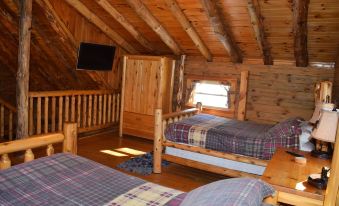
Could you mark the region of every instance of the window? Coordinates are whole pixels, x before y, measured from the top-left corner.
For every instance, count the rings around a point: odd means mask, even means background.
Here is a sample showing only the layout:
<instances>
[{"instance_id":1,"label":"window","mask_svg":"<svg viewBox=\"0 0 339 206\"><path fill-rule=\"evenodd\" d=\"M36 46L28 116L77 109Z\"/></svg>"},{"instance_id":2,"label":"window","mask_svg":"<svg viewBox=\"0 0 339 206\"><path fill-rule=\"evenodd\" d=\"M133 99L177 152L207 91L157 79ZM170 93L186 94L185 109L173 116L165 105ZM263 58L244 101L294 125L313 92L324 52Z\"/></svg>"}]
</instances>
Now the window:
<instances>
[{"instance_id":1,"label":"window","mask_svg":"<svg viewBox=\"0 0 339 206\"><path fill-rule=\"evenodd\" d=\"M237 84L237 79L223 80L207 80L187 79L186 101L189 106L195 106L197 102L202 102L203 107L213 109L229 110L233 110L235 96L234 92Z\"/></svg>"},{"instance_id":2,"label":"window","mask_svg":"<svg viewBox=\"0 0 339 206\"><path fill-rule=\"evenodd\" d=\"M225 109L229 108L229 99L228 94L230 89L230 85L224 85L220 84L217 82L199 82L197 83L196 83L192 102L194 105L198 102L202 102L203 105L208 107L212 107L225 108Z\"/></svg>"}]
</instances>

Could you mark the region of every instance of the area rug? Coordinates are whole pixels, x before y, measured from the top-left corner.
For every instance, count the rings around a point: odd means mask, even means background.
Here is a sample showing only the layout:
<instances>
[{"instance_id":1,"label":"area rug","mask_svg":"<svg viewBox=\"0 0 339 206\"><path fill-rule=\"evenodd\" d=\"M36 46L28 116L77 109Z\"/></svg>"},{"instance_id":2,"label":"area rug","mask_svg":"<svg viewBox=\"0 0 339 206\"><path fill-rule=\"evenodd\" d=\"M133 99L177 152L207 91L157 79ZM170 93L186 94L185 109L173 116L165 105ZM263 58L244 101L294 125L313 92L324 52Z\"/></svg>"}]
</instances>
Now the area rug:
<instances>
[{"instance_id":1,"label":"area rug","mask_svg":"<svg viewBox=\"0 0 339 206\"><path fill-rule=\"evenodd\" d=\"M152 151L141 156L135 157L124 162L119 164L117 167L129 172L132 172L137 173L143 175L150 175L153 171L153 155ZM162 166L168 166L170 162L166 161L162 161Z\"/></svg>"}]
</instances>

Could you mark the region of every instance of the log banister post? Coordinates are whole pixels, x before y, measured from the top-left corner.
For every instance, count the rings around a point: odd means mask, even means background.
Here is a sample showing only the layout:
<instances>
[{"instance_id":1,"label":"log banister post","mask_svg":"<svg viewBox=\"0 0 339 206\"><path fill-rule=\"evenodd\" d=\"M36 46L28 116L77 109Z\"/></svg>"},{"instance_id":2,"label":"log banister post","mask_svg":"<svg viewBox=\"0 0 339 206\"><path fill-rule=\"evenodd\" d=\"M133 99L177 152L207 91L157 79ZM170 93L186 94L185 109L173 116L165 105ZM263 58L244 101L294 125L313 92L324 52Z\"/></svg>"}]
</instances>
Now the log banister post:
<instances>
[{"instance_id":1,"label":"log banister post","mask_svg":"<svg viewBox=\"0 0 339 206\"><path fill-rule=\"evenodd\" d=\"M0 170L2 170L7 169L11 167L11 162L8 156L8 154L3 154L1 155L0 164Z\"/></svg>"},{"instance_id":2,"label":"log banister post","mask_svg":"<svg viewBox=\"0 0 339 206\"><path fill-rule=\"evenodd\" d=\"M160 109L156 109L155 112L155 127L154 132L155 130L154 145L154 151L153 149L154 155L154 164L153 162L154 167L153 172L156 173L161 173L161 162L162 144L162 110Z\"/></svg>"},{"instance_id":3,"label":"log banister post","mask_svg":"<svg viewBox=\"0 0 339 206\"><path fill-rule=\"evenodd\" d=\"M29 73L30 51L31 28L32 18L32 0L27 0L23 1L20 1L20 11L19 40L18 63L18 69L16 77L17 82L16 87L17 111L20 115L17 115L17 126L16 133L17 139L21 139L28 136L28 104L29 82Z\"/></svg>"},{"instance_id":4,"label":"log banister post","mask_svg":"<svg viewBox=\"0 0 339 206\"><path fill-rule=\"evenodd\" d=\"M63 144L63 152L67 152L73 154L77 154L77 125L78 124L74 123L65 122L64 125L64 134L65 138Z\"/></svg>"}]
</instances>

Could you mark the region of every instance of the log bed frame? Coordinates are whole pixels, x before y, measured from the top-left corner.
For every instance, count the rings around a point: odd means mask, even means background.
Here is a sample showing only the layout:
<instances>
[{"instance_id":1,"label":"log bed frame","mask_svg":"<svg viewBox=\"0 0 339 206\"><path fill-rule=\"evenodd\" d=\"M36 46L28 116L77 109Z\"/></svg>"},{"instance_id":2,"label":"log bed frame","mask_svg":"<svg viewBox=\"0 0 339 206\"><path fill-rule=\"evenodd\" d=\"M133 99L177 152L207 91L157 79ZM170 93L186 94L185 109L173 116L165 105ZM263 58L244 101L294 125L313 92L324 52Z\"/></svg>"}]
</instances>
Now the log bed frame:
<instances>
[{"instance_id":1,"label":"log bed frame","mask_svg":"<svg viewBox=\"0 0 339 206\"><path fill-rule=\"evenodd\" d=\"M34 160L34 155L32 149L44 146L47 146L46 152L48 156L53 155L54 151L53 144L59 143L63 143L63 152L69 152L67 153L77 154L77 123L65 123L64 126L63 132L32 136L27 138L8 142L0 143L0 153L1 157L0 162L0 170L6 169L11 167L11 161L8 155L10 153L25 151L24 158L24 162L28 162Z\"/></svg>"},{"instance_id":2,"label":"log bed frame","mask_svg":"<svg viewBox=\"0 0 339 206\"><path fill-rule=\"evenodd\" d=\"M155 127L154 150L154 173L161 173L161 160L163 159L172 162L191 167L211 172L229 176L232 177L260 177L257 175L212 165L167 154L163 154L163 147L171 147L183 150L207 155L230 160L262 166L267 166L268 161L242 155L235 154L222 152L217 151L189 145L181 144L166 140L164 132L168 124L179 121L186 118L190 117L201 112L201 107L184 110L180 112L170 113L171 114L162 115L162 110L158 108L155 112Z\"/></svg>"},{"instance_id":3,"label":"log bed frame","mask_svg":"<svg viewBox=\"0 0 339 206\"><path fill-rule=\"evenodd\" d=\"M261 166L267 166L268 161L242 155L221 152L183 144L180 144L166 140L164 132L168 124L190 117L198 113L200 113L202 108L200 103L196 108L189 109L182 111L163 115L161 109L155 109L155 126L154 149L154 173L161 173L161 159L167 160L173 162L187 166L211 172L226 175L232 177L260 177L257 175L253 174L225 168L196 161L178 157L173 155L163 154L163 147L171 147L188 151L207 155L230 160ZM248 71L241 71L240 82L239 97L237 103L237 119L241 121L245 120L246 103L247 97Z\"/></svg>"},{"instance_id":4,"label":"log bed frame","mask_svg":"<svg viewBox=\"0 0 339 206\"><path fill-rule=\"evenodd\" d=\"M232 177L260 177L257 175L251 174L212 165L174 156L173 155L163 154L163 147L171 147L184 150L208 155L212 156L256 165L265 166L267 165L268 161L240 155L220 152L193 146L175 143L165 139L164 132L165 129L168 124L190 117L200 112L200 109L193 108L179 112L163 115L161 109L157 109L155 112L155 128L154 151L154 173L161 173L161 163L162 159L179 164L199 169ZM336 138L331 166L331 174L325 194L324 206L339 206L339 122L338 124Z\"/></svg>"}]
</instances>

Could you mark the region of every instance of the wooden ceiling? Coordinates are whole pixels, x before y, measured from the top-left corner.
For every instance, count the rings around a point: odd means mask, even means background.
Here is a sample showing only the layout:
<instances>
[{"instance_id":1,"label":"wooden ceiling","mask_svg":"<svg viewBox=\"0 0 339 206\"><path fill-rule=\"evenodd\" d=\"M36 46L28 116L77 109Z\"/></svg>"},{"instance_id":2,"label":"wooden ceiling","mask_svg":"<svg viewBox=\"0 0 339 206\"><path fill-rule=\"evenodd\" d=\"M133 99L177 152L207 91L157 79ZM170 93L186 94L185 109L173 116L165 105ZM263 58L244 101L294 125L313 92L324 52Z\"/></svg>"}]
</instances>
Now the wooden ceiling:
<instances>
[{"instance_id":1,"label":"wooden ceiling","mask_svg":"<svg viewBox=\"0 0 339 206\"><path fill-rule=\"evenodd\" d=\"M79 3L85 6L134 48L137 53L148 54L173 54L177 53L170 44L166 44L166 38L159 36L156 30L163 29L179 48L181 54L197 56L202 53L170 9L170 2L176 2L210 53L214 57L229 57L230 53L224 45L210 20L206 2L216 2L218 16L221 20L229 38L233 43L236 51L238 50L244 62L251 61L263 61L263 53L260 45L256 39L255 27L251 23L255 17L251 16L249 8L253 4L262 35L269 53L273 59L275 64L282 62L296 62L295 46L296 36L300 35L302 50L299 55L307 55L310 64L318 63L331 64L336 58L339 41L339 5L337 0L287 0L220 0L216 1L204 0L133 0L55 0L52 5L59 7L67 1L73 6ZM144 37L155 51L145 47L111 15L107 7L107 3ZM148 12L161 26L152 29L152 20L147 16ZM298 26L302 27L303 21L305 26L304 31L297 30ZM60 14L61 18L65 15L73 15L70 12L66 14ZM304 13L300 15L299 7ZM306 15L307 19L303 19L302 15ZM138 9L144 6L147 9ZM305 32L306 38L302 36ZM88 18L93 17L84 15Z\"/></svg>"},{"instance_id":2,"label":"wooden ceiling","mask_svg":"<svg viewBox=\"0 0 339 206\"><path fill-rule=\"evenodd\" d=\"M296 59L308 60L308 65L333 66L338 51L339 39L339 4L337 0L283 0L125 0L33 0L33 11L31 69L31 90L40 89L40 85L44 85L44 90L55 89L66 89L97 88L100 75L77 72L74 70L77 50L80 41L84 41L118 45L131 53L161 55L185 54L192 56L200 56L209 60L218 57L234 62L262 64L296 64ZM1 71L10 71L11 78L1 75L4 80L15 78L17 66L18 22L18 0L0 0L0 67ZM303 15L298 8L308 8ZM301 32L294 32L297 27Z\"/></svg>"}]
</instances>

